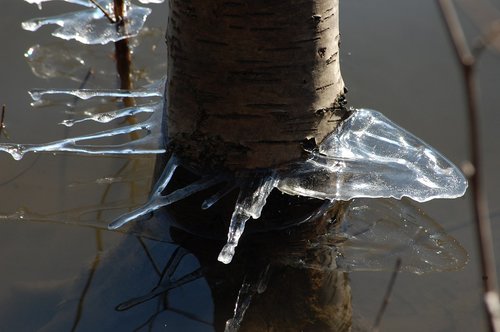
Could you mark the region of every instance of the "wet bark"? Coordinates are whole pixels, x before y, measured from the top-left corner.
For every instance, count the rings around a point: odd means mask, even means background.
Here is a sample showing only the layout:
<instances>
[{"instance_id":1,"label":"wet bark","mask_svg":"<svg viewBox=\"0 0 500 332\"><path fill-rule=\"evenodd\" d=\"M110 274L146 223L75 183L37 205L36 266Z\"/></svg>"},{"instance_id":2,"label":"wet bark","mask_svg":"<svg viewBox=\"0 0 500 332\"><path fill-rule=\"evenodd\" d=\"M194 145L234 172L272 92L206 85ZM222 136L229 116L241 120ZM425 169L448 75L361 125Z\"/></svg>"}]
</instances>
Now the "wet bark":
<instances>
[{"instance_id":1,"label":"wet bark","mask_svg":"<svg viewBox=\"0 0 500 332\"><path fill-rule=\"evenodd\" d=\"M168 61L167 101L168 105L168 137L170 149L182 158L206 168L246 169L276 167L304 156L303 142L318 144L336 125L342 112L344 88L339 65L338 0L210 0L171 0L167 33Z\"/></svg>"}]
</instances>

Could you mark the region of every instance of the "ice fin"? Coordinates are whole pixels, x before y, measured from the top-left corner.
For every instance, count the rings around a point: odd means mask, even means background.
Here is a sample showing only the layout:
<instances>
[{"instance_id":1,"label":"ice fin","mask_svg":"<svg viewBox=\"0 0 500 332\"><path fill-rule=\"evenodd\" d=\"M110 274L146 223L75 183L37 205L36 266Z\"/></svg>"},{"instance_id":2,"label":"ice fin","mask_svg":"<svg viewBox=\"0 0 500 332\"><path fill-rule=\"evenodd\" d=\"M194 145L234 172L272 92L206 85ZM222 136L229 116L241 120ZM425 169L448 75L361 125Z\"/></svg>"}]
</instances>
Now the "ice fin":
<instances>
[{"instance_id":1,"label":"ice fin","mask_svg":"<svg viewBox=\"0 0 500 332\"><path fill-rule=\"evenodd\" d=\"M92 8L79 11L46 18L38 18L23 22L22 26L24 30L34 31L38 30L41 26L53 24L60 26L52 34L57 37L66 40L74 39L85 44L105 44L111 42L115 42L119 40L137 35L143 26L147 16L151 13L151 9L130 4L123 18L126 24L123 27L110 23L108 19L99 8ZM111 14L113 13L107 1L100 0L99 3ZM41 1L37 2L40 7Z\"/></svg>"},{"instance_id":2,"label":"ice fin","mask_svg":"<svg viewBox=\"0 0 500 332\"><path fill-rule=\"evenodd\" d=\"M377 111L361 109L355 111L332 133L319 145L319 152L314 152L312 158L303 163L295 165L280 181L278 188L285 193L334 200L347 200L358 197L390 197L399 199L405 196L417 201L422 202L437 198L455 198L463 195L467 187L467 181L459 169L438 152L418 138L392 122Z\"/></svg>"},{"instance_id":3,"label":"ice fin","mask_svg":"<svg viewBox=\"0 0 500 332\"><path fill-rule=\"evenodd\" d=\"M258 219L269 195L276 186L278 179L276 174L273 172L267 176L258 173L254 174L243 182L231 219L226 244L221 251L218 257L219 261L225 264L229 264L233 257L240 238L244 231L245 225L249 218Z\"/></svg>"}]
</instances>

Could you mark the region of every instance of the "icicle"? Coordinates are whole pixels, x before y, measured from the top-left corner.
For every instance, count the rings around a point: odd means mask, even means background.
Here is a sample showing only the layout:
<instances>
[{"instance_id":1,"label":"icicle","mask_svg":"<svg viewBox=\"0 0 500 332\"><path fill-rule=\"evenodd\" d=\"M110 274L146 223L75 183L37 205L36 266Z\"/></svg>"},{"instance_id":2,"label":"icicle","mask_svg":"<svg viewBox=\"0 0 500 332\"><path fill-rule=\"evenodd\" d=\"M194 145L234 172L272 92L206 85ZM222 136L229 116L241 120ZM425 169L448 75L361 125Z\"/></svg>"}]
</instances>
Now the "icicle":
<instances>
[{"instance_id":1,"label":"icicle","mask_svg":"<svg viewBox=\"0 0 500 332\"><path fill-rule=\"evenodd\" d=\"M123 18L126 23L124 28L118 29L116 24L111 24L109 20L99 8L85 9L80 11L44 18L37 18L22 23L23 30L36 31L42 26L54 24L61 27L53 31L52 35L60 38L66 40L74 39L85 44L104 44L131 37L137 35L143 26L147 16L151 13L151 9L134 5L130 5L127 9ZM113 13L107 1L99 0L99 4L108 10L110 16ZM42 0L31 2L36 3L41 6ZM88 7L88 4L78 3Z\"/></svg>"},{"instance_id":2,"label":"icicle","mask_svg":"<svg viewBox=\"0 0 500 332\"><path fill-rule=\"evenodd\" d=\"M244 231L245 225L249 218L258 219L269 195L278 182L276 174L274 172L269 175L259 174L253 174L251 178L247 179L243 184L234 209L231 219L226 244L221 251L218 257L219 261L225 264L230 263L233 257L240 238Z\"/></svg>"},{"instance_id":3,"label":"icicle","mask_svg":"<svg viewBox=\"0 0 500 332\"><path fill-rule=\"evenodd\" d=\"M284 174L278 186L280 190L286 193L330 200L347 200L358 197L390 197L399 199L405 196L417 201L422 202L437 198L455 198L463 195L467 187L467 182L460 170L434 149L413 135L395 124L378 112L370 110L357 110L320 144L318 153L313 153L311 159L293 166L289 172Z\"/></svg>"}]
</instances>

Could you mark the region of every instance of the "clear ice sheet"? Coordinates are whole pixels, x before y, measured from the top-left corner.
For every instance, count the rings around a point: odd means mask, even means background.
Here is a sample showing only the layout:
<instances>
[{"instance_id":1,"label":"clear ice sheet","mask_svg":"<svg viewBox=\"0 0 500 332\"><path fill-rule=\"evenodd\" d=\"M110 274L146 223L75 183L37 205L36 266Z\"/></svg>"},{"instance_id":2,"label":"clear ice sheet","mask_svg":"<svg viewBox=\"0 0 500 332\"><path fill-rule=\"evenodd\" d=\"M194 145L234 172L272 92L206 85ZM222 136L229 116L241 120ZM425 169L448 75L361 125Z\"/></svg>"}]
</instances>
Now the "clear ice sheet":
<instances>
[{"instance_id":1,"label":"clear ice sheet","mask_svg":"<svg viewBox=\"0 0 500 332\"><path fill-rule=\"evenodd\" d=\"M467 181L459 169L433 148L412 134L395 124L377 111L361 109L355 111L333 132L320 144L317 152L313 152L310 159L295 165L281 177L278 188L288 194L333 200L348 200L359 197L380 198L384 197L400 199L406 196L420 203L437 198L455 198L463 195L467 187Z\"/></svg>"},{"instance_id":2,"label":"clear ice sheet","mask_svg":"<svg viewBox=\"0 0 500 332\"><path fill-rule=\"evenodd\" d=\"M89 2L71 1L66 1L89 7L88 4L95 8L84 9L80 11L68 13L50 17L32 19L21 23L24 30L35 31L45 25L58 25L59 27L51 35L65 40L69 40L73 39L85 44L104 44L131 37L137 35L142 28L147 17L151 13L151 9L130 4L127 5L127 9L123 18L126 23L123 27L116 24L112 24L102 11ZM110 14L114 13L110 0L98 0L97 2ZM31 3L37 3L40 8L42 1Z\"/></svg>"},{"instance_id":3,"label":"clear ice sheet","mask_svg":"<svg viewBox=\"0 0 500 332\"><path fill-rule=\"evenodd\" d=\"M102 52L102 45L85 45L78 43L70 43L61 39L55 39L49 43L41 45L35 44L25 52L24 56L32 71L36 76L44 79L63 78L80 83L90 70L92 75L91 84L96 87L109 86L116 83L116 68L115 61L110 57L108 52ZM139 86L160 79L167 70L164 43L164 32L159 28L143 27L137 36L129 39L129 48L133 54L134 64L132 71L135 85Z\"/></svg>"}]
</instances>

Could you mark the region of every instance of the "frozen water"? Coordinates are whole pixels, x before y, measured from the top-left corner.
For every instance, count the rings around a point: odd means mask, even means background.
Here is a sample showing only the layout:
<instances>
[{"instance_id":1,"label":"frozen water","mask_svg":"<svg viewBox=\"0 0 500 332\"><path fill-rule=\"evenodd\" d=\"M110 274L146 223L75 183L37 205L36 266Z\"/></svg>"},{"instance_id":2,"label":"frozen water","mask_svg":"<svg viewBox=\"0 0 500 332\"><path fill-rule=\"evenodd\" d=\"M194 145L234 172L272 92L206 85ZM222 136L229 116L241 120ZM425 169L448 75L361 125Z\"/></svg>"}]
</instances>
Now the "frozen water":
<instances>
[{"instance_id":1,"label":"frozen water","mask_svg":"<svg viewBox=\"0 0 500 332\"><path fill-rule=\"evenodd\" d=\"M225 179L221 176L217 176L213 177L205 177L187 186L177 190L163 197L160 190L163 184L155 190L146 204L139 208L127 214L123 215L111 223L108 227L110 229L116 229L127 223L135 220L140 217L144 216L160 208L174 203L178 201L217 184ZM165 187L168 181L165 181Z\"/></svg>"},{"instance_id":2,"label":"frozen water","mask_svg":"<svg viewBox=\"0 0 500 332\"><path fill-rule=\"evenodd\" d=\"M245 225L249 218L258 219L269 195L276 186L278 181L274 172L266 176L257 173L245 181L241 188L231 219L226 244L221 251L217 259L226 264L230 263L233 257L240 238L244 231Z\"/></svg>"},{"instance_id":3,"label":"frozen water","mask_svg":"<svg viewBox=\"0 0 500 332\"><path fill-rule=\"evenodd\" d=\"M134 113L152 113L148 119L139 123L103 131L93 134L79 136L42 144L28 144L6 143L0 144L0 150L9 153L14 159L19 160L28 152L70 152L82 154L107 155L154 154L166 152L160 144L163 142L162 137L161 125L163 113L163 102L139 106L132 108L127 108L102 115L93 116L78 121L95 120L102 116L101 122L104 122ZM161 80L145 87L134 91L112 90L40 90L38 94L34 94L34 98L41 98L44 94L57 93L64 93L84 98L90 98L98 96L116 96L139 97L162 96L162 87L165 80ZM91 144L79 144L80 142L132 133L145 130L146 135L138 139L126 143L113 145ZM71 121L66 124L73 125Z\"/></svg>"},{"instance_id":4,"label":"frozen water","mask_svg":"<svg viewBox=\"0 0 500 332\"><path fill-rule=\"evenodd\" d=\"M337 253L337 268L348 271L389 270L399 256L402 260L402 270L417 273L458 270L463 267L468 260L467 253L455 239L450 236L432 219L408 200L397 201L393 199L355 199L345 206L339 214L337 234L333 235L339 242L336 249Z\"/></svg>"},{"instance_id":5,"label":"frozen water","mask_svg":"<svg viewBox=\"0 0 500 332\"><path fill-rule=\"evenodd\" d=\"M51 34L65 40L74 39L85 44L104 44L131 37L137 35L142 28L147 17L151 13L151 9L135 5L129 4L123 18L125 25L112 24L102 11L98 8L84 9L80 11L44 18L37 18L23 22L22 26L24 30L35 31L45 25L58 25L59 27ZM110 1L106 0L99 0L97 1L111 16L113 12ZM78 3L88 7L88 1L86 4ZM40 6L42 1L36 3Z\"/></svg>"},{"instance_id":6,"label":"frozen water","mask_svg":"<svg viewBox=\"0 0 500 332\"><path fill-rule=\"evenodd\" d=\"M61 122L64 126L70 127L76 124L87 121L93 121L101 123L107 123L112 121L118 119L130 116L134 116L141 113L158 113L162 112L163 106L163 102L159 102L146 105L136 106L113 111L96 114L91 116L80 119L68 119Z\"/></svg>"},{"instance_id":7,"label":"frozen water","mask_svg":"<svg viewBox=\"0 0 500 332\"><path fill-rule=\"evenodd\" d=\"M31 89L29 93L34 101L40 101L44 96L60 94L71 95L80 99L85 100L97 97L111 97L134 98L155 97L159 97L163 96L163 89L166 78L156 81L142 88L134 90L106 89Z\"/></svg>"},{"instance_id":8,"label":"frozen water","mask_svg":"<svg viewBox=\"0 0 500 332\"><path fill-rule=\"evenodd\" d=\"M37 153L42 152L69 152L81 154L98 155L120 155L143 154L157 154L165 152L163 148L159 147L162 135L161 130L161 112L156 112L147 120L140 123L103 131L97 133L70 138L42 144L28 144L6 143L0 144L0 150L8 153L16 160L22 159L25 154L31 152ZM79 142L131 133L138 131L145 131L148 133L143 137L126 143L113 145L91 144L78 144Z\"/></svg>"},{"instance_id":9,"label":"frozen water","mask_svg":"<svg viewBox=\"0 0 500 332\"><path fill-rule=\"evenodd\" d=\"M150 3L155 4L159 4L164 2L164 0L140 0L138 1L144 4L148 4Z\"/></svg>"},{"instance_id":10,"label":"frozen water","mask_svg":"<svg viewBox=\"0 0 500 332\"><path fill-rule=\"evenodd\" d=\"M44 79L55 78L66 78L80 83L90 70L92 74L93 83L98 87L116 83L116 68L114 60L109 56L108 52L102 52L100 45L92 46L69 42L59 39L53 39L50 44L34 45L27 50L24 55L33 73L37 76ZM164 33L161 29L144 27L136 37L129 39L129 47L133 55L133 76L135 85L141 85L145 82L155 81L161 78L167 70L164 43Z\"/></svg>"},{"instance_id":11,"label":"frozen water","mask_svg":"<svg viewBox=\"0 0 500 332\"><path fill-rule=\"evenodd\" d=\"M380 113L372 110L361 109L355 111L333 132L320 144L317 152L313 152L309 160L292 166L290 170L282 175L278 187L281 191L290 194L333 200L348 200L358 197L388 197L397 198L408 197L416 201L423 202L437 198L455 198L463 195L467 187L467 181L459 169L438 152L418 138L392 122Z\"/></svg>"},{"instance_id":12,"label":"frozen water","mask_svg":"<svg viewBox=\"0 0 500 332\"><path fill-rule=\"evenodd\" d=\"M93 6L89 0L57 0L60 1L76 4L88 7L92 7ZM56 1L54 0L25 0L25 2L32 4L36 4L40 10L41 8L42 10L42 4L45 2Z\"/></svg>"}]
</instances>

